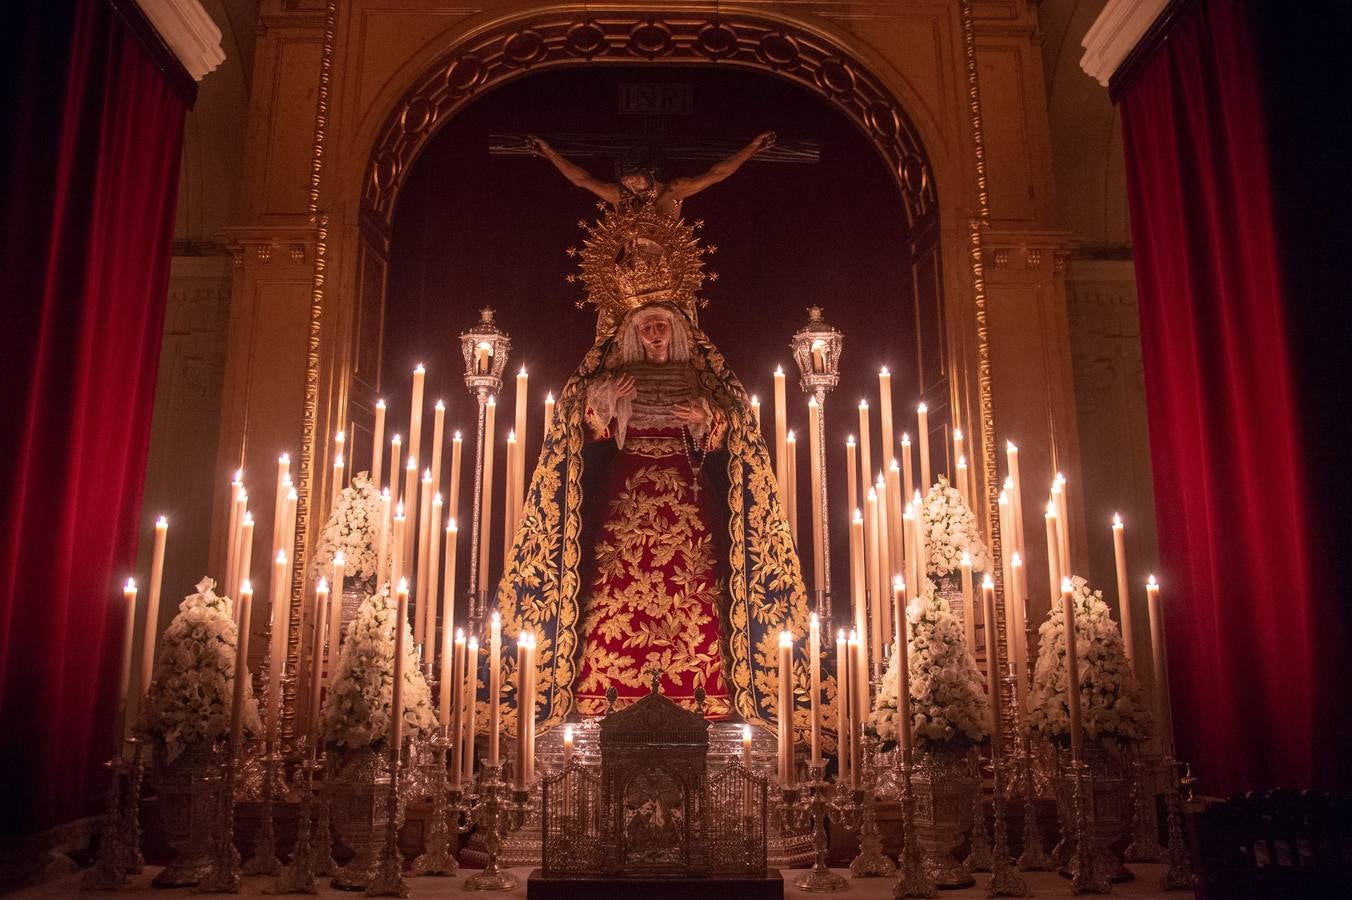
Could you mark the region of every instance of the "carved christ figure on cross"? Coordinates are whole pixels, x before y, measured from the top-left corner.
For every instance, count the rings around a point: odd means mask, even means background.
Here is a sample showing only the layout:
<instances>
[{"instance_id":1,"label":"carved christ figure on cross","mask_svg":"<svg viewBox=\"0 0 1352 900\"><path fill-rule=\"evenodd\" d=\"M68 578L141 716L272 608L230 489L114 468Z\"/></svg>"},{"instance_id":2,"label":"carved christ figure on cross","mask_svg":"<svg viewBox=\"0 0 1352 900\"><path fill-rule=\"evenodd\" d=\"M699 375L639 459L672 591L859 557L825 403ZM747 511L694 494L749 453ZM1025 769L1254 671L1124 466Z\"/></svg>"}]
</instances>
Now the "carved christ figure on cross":
<instances>
[{"instance_id":1,"label":"carved christ figure on cross","mask_svg":"<svg viewBox=\"0 0 1352 900\"><path fill-rule=\"evenodd\" d=\"M741 149L697 176L677 178L664 182L658 181L652 168L639 164L628 164L622 169L618 183L601 181L581 167L562 156L543 140L533 135L527 135L527 145L532 154L546 158L573 184L590 191L616 208L628 203L654 203L661 214L668 216L679 216L685 199L729 177L753 156L774 146L777 137L772 130L762 133Z\"/></svg>"}]
</instances>

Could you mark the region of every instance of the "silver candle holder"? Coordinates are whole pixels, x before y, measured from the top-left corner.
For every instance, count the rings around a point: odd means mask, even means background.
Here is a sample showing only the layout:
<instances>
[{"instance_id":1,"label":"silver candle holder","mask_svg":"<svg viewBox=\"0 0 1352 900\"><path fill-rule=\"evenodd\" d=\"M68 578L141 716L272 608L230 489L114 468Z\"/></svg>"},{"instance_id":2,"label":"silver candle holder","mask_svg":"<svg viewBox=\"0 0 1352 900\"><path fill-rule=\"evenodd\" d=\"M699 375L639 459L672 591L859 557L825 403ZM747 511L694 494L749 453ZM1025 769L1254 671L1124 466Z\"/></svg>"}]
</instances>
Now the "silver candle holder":
<instances>
[{"instance_id":1,"label":"silver candle holder","mask_svg":"<svg viewBox=\"0 0 1352 900\"><path fill-rule=\"evenodd\" d=\"M852 878L883 877L889 878L896 874L896 864L884 853L882 838L877 821L878 758L880 741L875 737L865 734L862 743L863 770L861 774L862 794L858 836L860 851L849 865Z\"/></svg>"},{"instance_id":2,"label":"silver candle holder","mask_svg":"<svg viewBox=\"0 0 1352 900\"><path fill-rule=\"evenodd\" d=\"M530 791L517 789L505 782L505 766L483 764L480 768L479 777L473 793L465 797L468 817L473 826L484 834L487 859L484 869L469 877L464 884L464 889L472 891L513 891L520 883L516 876L500 868L499 857L503 842L508 834L521 826L528 811Z\"/></svg>"},{"instance_id":3,"label":"silver candle holder","mask_svg":"<svg viewBox=\"0 0 1352 900\"><path fill-rule=\"evenodd\" d=\"M797 877L793 883L798 889L807 892L832 892L843 890L848 884L844 877L831 871L827 863L827 847L826 818L828 811L838 812L843 822L849 819L849 805L839 803L839 795L844 792L843 787L839 789L826 780L823 766L809 764L806 778L794 789L783 791L776 804L776 812L792 828L799 829L810 825L813 837L814 860L812 868Z\"/></svg>"},{"instance_id":4,"label":"silver candle holder","mask_svg":"<svg viewBox=\"0 0 1352 900\"><path fill-rule=\"evenodd\" d=\"M105 795L105 809L100 828L99 849L94 866L82 876L81 889L86 890L118 891L125 887L127 872L127 852L123 842L122 826L122 779L127 767L127 762L120 753L104 763L110 774Z\"/></svg>"}]
</instances>

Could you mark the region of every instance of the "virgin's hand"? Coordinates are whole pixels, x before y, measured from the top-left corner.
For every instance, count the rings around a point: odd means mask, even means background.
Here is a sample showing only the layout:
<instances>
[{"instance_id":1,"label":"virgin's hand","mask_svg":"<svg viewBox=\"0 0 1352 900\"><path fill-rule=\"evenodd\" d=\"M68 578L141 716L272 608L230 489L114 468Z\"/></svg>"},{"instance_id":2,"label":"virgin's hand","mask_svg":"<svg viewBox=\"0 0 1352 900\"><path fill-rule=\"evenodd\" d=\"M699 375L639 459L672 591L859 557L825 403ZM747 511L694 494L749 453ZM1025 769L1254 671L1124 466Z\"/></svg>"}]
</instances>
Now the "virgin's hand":
<instances>
[{"instance_id":1,"label":"virgin's hand","mask_svg":"<svg viewBox=\"0 0 1352 900\"><path fill-rule=\"evenodd\" d=\"M681 403L674 406L672 413L677 420L686 424L697 425L707 425L708 416L704 409L699 405Z\"/></svg>"},{"instance_id":2,"label":"virgin's hand","mask_svg":"<svg viewBox=\"0 0 1352 900\"><path fill-rule=\"evenodd\" d=\"M619 376L615 379L614 386L614 395L616 399L621 399L633 396L636 392L636 386L635 381L632 375L626 373Z\"/></svg>"}]
</instances>

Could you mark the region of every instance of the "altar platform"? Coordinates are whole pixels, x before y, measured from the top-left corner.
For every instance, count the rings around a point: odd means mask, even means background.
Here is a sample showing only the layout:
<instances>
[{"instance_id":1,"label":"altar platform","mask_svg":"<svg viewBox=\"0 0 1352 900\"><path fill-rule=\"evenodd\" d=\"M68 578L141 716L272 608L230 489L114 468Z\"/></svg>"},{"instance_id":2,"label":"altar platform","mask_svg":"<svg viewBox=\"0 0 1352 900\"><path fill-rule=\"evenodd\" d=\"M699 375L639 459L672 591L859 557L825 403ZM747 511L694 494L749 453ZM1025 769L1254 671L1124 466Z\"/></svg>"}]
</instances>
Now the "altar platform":
<instances>
[{"instance_id":1,"label":"altar platform","mask_svg":"<svg viewBox=\"0 0 1352 900\"><path fill-rule=\"evenodd\" d=\"M476 870L463 869L459 876L448 878L420 877L407 879L411 898L477 897L486 900L494 898L525 898L529 867L510 869L520 879L520 887L510 892L476 892L463 890L466 875ZM783 870L786 898L818 898L830 896L851 900L891 900L894 880L876 878L852 880L845 890L832 895L812 894L795 889L791 882L802 870ZM1165 866L1156 864L1132 864L1135 881L1113 885L1112 896L1137 898L1177 898L1191 896L1184 892L1164 892L1161 887ZM65 900L76 897L111 896L79 891L80 877L78 873L10 894L16 900ZM160 867L147 866L143 874L129 878L128 889L116 896L137 896L161 898L200 898L207 895L195 894L191 888L171 889L153 889L150 883ZM1052 872L1023 872L1034 898L1068 898L1072 896L1069 881ZM268 877L246 877L240 896L278 896L271 893L275 879ZM979 875L976 885L965 889L941 892L940 896L946 900L983 897L987 875ZM332 889L322 878L318 897L344 900L363 895ZM642 900L664 900L660 891L643 890ZM837 869L840 874L848 876L847 870Z\"/></svg>"}]
</instances>

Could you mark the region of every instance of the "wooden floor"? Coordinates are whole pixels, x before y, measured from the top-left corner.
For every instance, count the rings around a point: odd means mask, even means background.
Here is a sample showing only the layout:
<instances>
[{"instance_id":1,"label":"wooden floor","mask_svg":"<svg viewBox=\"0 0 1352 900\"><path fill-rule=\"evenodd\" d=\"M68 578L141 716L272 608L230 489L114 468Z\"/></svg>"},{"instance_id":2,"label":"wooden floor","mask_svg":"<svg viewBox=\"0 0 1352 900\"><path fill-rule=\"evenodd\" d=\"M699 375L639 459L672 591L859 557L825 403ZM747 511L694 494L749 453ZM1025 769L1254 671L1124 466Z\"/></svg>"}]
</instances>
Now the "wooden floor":
<instances>
[{"instance_id":1,"label":"wooden floor","mask_svg":"<svg viewBox=\"0 0 1352 900\"><path fill-rule=\"evenodd\" d=\"M489 896L524 898L527 869L513 869L522 882L516 891L492 895L464 891L463 885L467 869L459 876L447 878L409 878L410 896L414 898ZM1135 898L1175 898L1189 896L1179 892L1166 894L1161 888L1164 866L1152 864L1132 864L1135 881L1113 886L1113 895ZM79 888L80 876L75 874L19 891L9 896L26 900L55 900L80 896ZM1072 897L1069 882L1053 872L1023 873L1029 885L1031 896L1045 898ZM189 889L154 889L149 883L159 869L148 866L143 874L131 878L127 889L120 896L137 895L160 898L203 897ZM892 898L893 881L885 879L851 880L837 896L845 898ZM259 896L272 893L274 879L267 877L251 877L244 880L242 895ZM977 885L967 889L941 892L940 896L946 899L985 897L986 875L977 875ZM794 888L791 883L801 870L785 870L785 898L816 898L822 895L805 893ZM330 889L324 880L318 896L329 898L350 898L362 895ZM663 900L653 892L645 892L645 896L635 900Z\"/></svg>"}]
</instances>

